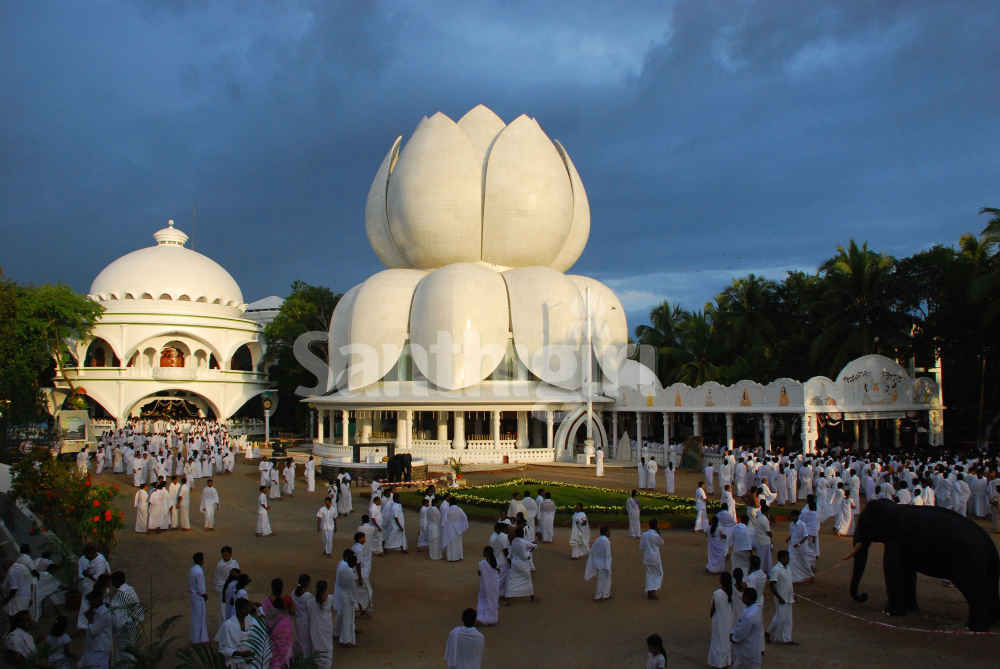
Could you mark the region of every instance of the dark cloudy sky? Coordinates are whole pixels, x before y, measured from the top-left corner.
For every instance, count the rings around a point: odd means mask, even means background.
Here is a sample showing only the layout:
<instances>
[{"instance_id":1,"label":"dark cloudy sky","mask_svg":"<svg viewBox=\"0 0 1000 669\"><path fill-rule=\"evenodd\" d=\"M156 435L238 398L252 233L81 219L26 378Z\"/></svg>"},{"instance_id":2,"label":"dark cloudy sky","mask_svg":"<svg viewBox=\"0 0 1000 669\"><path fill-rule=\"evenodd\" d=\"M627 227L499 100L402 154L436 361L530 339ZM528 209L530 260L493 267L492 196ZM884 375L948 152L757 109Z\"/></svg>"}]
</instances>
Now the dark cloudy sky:
<instances>
[{"instance_id":1,"label":"dark cloudy sky","mask_svg":"<svg viewBox=\"0 0 1000 669\"><path fill-rule=\"evenodd\" d=\"M17 281L63 281L80 291L114 257L152 242L151 233L171 218L193 237L194 248L220 261L239 281L247 300L285 292L295 278L344 291L381 267L364 236L363 207L370 180L396 135L408 136L422 116L441 110L455 119L480 102L508 121L525 112L568 148L588 189L593 227L586 251L572 271L598 277L619 291L634 327L664 297L696 309L735 276L751 272L780 279L789 268L813 269L851 237L898 256L983 228L977 209L1000 204L1000 2L735 0L673 2L331 2L33 0L2 5L4 120L2 130L4 210L0 267Z\"/></svg>"}]
</instances>

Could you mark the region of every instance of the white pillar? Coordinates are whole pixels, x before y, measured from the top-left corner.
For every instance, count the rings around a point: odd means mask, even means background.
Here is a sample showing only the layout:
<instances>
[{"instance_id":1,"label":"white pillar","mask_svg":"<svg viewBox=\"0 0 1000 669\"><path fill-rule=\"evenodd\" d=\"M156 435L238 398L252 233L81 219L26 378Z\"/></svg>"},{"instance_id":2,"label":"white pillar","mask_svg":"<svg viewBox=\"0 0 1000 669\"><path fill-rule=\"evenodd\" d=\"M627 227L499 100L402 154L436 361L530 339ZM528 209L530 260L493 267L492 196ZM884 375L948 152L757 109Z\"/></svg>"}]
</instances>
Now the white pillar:
<instances>
[{"instance_id":1,"label":"white pillar","mask_svg":"<svg viewBox=\"0 0 1000 669\"><path fill-rule=\"evenodd\" d=\"M764 450L769 453L772 449L772 441L773 419L772 415L766 412L763 416Z\"/></svg>"},{"instance_id":2,"label":"white pillar","mask_svg":"<svg viewBox=\"0 0 1000 669\"><path fill-rule=\"evenodd\" d=\"M808 434L808 415L803 413L800 417L801 427L802 449L805 454L811 453L810 442Z\"/></svg>"},{"instance_id":3,"label":"white pillar","mask_svg":"<svg viewBox=\"0 0 1000 669\"><path fill-rule=\"evenodd\" d=\"M398 451L405 448L407 441L406 435L408 430L407 424L406 411L399 410L401 411L397 411L397 419L395 441L395 446Z\"/></svg>"},{"instance_id":4,"label":"white pillar","mask_svg":"<svg viewBox=\"0 0 1000 669\"><path fill-rule=\"evenodd\" d=\"M554 412L551 410L546 410L546 446L548 449L552 449L554 444Z\"/></svg>"},{"instance_id":5,"label":"white pillar","mask_svg":"<svg viewBox=\"0 0 1000 669\"><path fill-rule=\"evenodd\" d=\"M725 414L726 434L726 450L733 450L734 446L734 419L733 414L728 412Z\"/></svg>"},{"instance_id":6,"label":"white pillar","mask_svg":"<svg viewBox=\"0 0 1000 669\"><path fill-rule=\"evenodd\" d=\"M867 452L869 449L869 435L868 422L864 420L862 427L862 448L863 452Z\"/></svg>"},{"instance_id":7,"label":"white pillar","mask_svg":"<svg viewBox=\"0 0 1000 669\"><path fill-rule=\"evenodd\" d=\"M702 418L700 413L692 413L693 436L702 436Z\"/></svg>"},{"instance_id":8,"label":"white pillar","mask_svg":"<svg viewBox=\"0 0 1000 669\"><path fill-rule=\"evenodd\" d=\"M491 411L491 431L495 449L499 449L500 445L500 411L496 410Z\"/></svg>"},{"instance_id":9,"label":"white pillar","mask_svg":"<svg viewBox=\"0 0 1000 669\"><path fill-rule=\"evenodd\" d=\"M442 442L447 441L448 437L448 414L444 411L439 411L437 414L437 435L436 437L437 441Z\"/></svg>"},{"instance_id":10,"label":"white pillar","mask_svg":"<svg viewBox=\"0 0 1000 669\"><path fill-rule=\"evenodd\" d=\"M516 448L520 449L529 448L528 433L528 413L525 411L517 411L517 427Z\"/></svg>"},{"instance_id":11,"label":"white pillar","mask_svg":"<svg viewBox=\"0 0 1000 669\"><path fill-rule=\"evenodd\" d=\"M453 412L454 427L453 432L452 448L458 450L463 450L466 448L465 435L465 412L463 410Z\"/></svg>"},{"instance_id":12,"label":"white pillar","mask_svg":"<svg viewBox=\"0 0 1000 669\"><path fill-rule=\"evenodd\" d=\"M413 441L414 411L412 410L406 410L406 424L405 445L407 449L412 449Z\"/></svg>"},{"instance_id":13,"label":"white pillar","mask_svg":"<svg viewBox=\"0 0 1000 669\"><path fill-rule=\"evenodd\" d=\"M364 444L370 444L373 428L373 419L372 421L373 412L369 410L370 411L357 412L355 413L356 419L360 425L359 443Z\"/></svg>"},{"instance_id":14,"label":"white pillar","mask_svg":"<svg viewBox=\"0 0 1000 669\"><path fill-rule=\"evenodd\" d=\"M854 443L855 446L860 446L861 442L860 429L860 421L853 421Z\"/></svg>"},{"instance_id":15,"label":"white pillar","mask_svg":"<svg viewBox=\"0 0 1000 669\"><path fill-rule=\"evenodd\" d=\"M324 427L326 411L325 409L318 409L317 432L317 442L322 444L324 442L325 434L325 425Z\"/></svg>"},{"instance_id":16,"label":"white pillar","mask_svg":"<svg viewBox=\"0 0 1000 669\"><path fill-rule=\"evenodd\" d=\"M901 419L898 418L894 420L894 447L897 451L901 449Z\"/></svg>"},{"instance_id":17,"label":"white pillar","mask_svg":"<svg viewBox=\"0 0 1000 669\"><path fill-rule=\"evenodd\" d=\"M612 410L612 421L611 450L610 456L613 460L618 458L618 417L617 410Z\"/></svg>"},{"instance_id":18,"label":"white pillar","mask_svg":"<svg viewBox=\"0 0 1000 669\"><path fill-rule=\"evenodd\" d=\"M635 412L636 422L637 458L641 458L643 450L643 439L641 419L642 415L640 412Z\"/></svg>"},{"instance_id":19,"label":"white pillar","mask_svg":"<svg viewBox=\"0 0 1000 669\"><path fill-rule=\"evenodd\" d=\"M671 415L667 412L663 412L662 417L663 422L664 444L665 448L669 448L670 443L671 439Z\"/></svg>"},{"instance_id":20,"label":"white pillar","mask_svg":"<svg viewBox=\"0 0 1000 669\"><path fill-rule=\"evenodd\" d=\"M342 444L345 448L349 446L349 410L342 410L341 422L342 424Z\"/></svg>"}]
</instances>

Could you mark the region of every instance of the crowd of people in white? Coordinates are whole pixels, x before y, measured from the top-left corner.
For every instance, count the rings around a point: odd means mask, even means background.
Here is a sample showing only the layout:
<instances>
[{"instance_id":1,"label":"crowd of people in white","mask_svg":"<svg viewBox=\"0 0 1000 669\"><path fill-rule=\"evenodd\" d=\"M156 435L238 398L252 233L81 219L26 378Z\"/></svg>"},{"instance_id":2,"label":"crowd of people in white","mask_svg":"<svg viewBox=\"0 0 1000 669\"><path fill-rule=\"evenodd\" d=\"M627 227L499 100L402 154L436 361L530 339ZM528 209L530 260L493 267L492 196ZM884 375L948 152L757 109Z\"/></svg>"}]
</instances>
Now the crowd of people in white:
<instances>
[{"instance_id":1,"label":"crowd of people in white","mask_svg":"<svg viewBox=\"0 0 1000 669\"><path fill-rule=\"evenodd\" d=\"M695 492L695 531L705 533L707 544L706 572L719 575L719 588L712 593L709 666L757 666L766 642L792 643L794 584L814 580L822 525L830 520L837 535L851 535L864 501L887 498L901 504L945 506L965 516L991 517L998 532L999 458L904 454L882 457L836 453L777 455L754 449L737 449L724 453L718 466L706 465ZM332 584L303 574L290 596L279 578L271 581L271 594L258 603L248 600L249 577L225 546L211 579L223 620L214 638L229 667L242 667L252 654L250 640L254 634L269 636L273 666L281 666L295 654L318 653L320 667L330 667L335 643L347 648L357 644L356 621L374 611L373 558L392 552L408 553L405 512L391 484L373 480L370 500L342 551ZM238 449L249 459L259 455L244 441L233 439L222 427L209 422L135 420L102 436L96 452L78 457L77 466L126 475L138 489L134 499L136 532L190 529L189 509L198 478L207 479L200 494L205 530L212 530L220 500L211 477L233 471ZM553 542L556 505L549 491L515 492L485 540L478 566L479 586L476 606L465 611L446 641L445 660L448 667L480 667L486 641L478 627L498 625L500 603L523 598L534 601L535 554L542 545ZM85 667L107 667L114 657L126 651L143 612L135 592L93 547L88 547L77 574L85 599L76 623L85 635ZM642 531L640 490L676 492L676 471L671 461L661 470L654 457L641 456L638 465L638 486L625 501L629 537L638 539L647 599L657 599L662 583L664 541L655 518ZM467 515L451 494L427 487L419 510L416 549L430 560L463 561L465 535L470 527ZM570 520L570 559L586 559L582 577L595 581L594 600L601 603L612 596L612 546L610 530L602 526L592 543L588 517L579 504ZM7 572L5 607L12 620L7 646L26 650L32 638L23 631L38 614L33 602L45 567L25 553ZM290 458L260 459L256 536L273 536L269 512L272 501L296 493L296 463ZM315 516L323 556L333 558L334 536L355 512L350 473L341 472L328 486ZM208 644L204 556L197 552L189 576L192 644ZM771 507L799 506L787 511L790 525L787 547L774 551ZM70 666L63 620L48 635L58 666ZM649 641L648 668L666 665L662 640L655 635ZM316 492L316 465L311 455L303 468L307 492ZM765 629L762 613L768 590L775 601L775 615ZM710 499L718 490L719 510L709 514Z\"/></svg>"}]
</instances>

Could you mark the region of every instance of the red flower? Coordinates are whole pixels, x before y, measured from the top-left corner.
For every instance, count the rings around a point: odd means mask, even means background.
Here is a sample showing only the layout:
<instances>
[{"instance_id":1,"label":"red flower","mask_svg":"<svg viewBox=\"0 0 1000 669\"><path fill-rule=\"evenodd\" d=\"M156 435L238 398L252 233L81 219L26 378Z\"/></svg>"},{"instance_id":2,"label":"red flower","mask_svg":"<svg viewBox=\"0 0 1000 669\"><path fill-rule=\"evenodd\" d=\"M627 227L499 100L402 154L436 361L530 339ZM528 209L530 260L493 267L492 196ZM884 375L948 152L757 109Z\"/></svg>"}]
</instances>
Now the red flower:
<instances>
[{"instance_id":1,"label":"red flower","mask_svg":"<svg viewBox=\"0 0 1000 669\"><path fill-rule=\"evenodd\" d=\"M45 527L42 527L41 529L41 533L42 531L43 533L47 531Z\"/></svg>"},{"instance_id":2,"label":"red flower","mask_svg":"<svg viewBox=\"0 0 1000 669\"><path fill-rule=\"evenodd\" d=\"M123 518L124 516L124 512L119 511L118 516L119 518Z\"/></svg>"},{"instance_id":3,"label":"red flower","mask_svg":"<svg viewBox=\"0 0 1000 669\"><path fill-rule=\"evenodd\" d=\"M97 529L95 527L93 530L92 528L92 533L95 534L97 533Z\"/></svg>"},{"instance_id":4,"label":"red flower","mask_svg":"<svg viewBox=\"0 0 1000 669\"><path fill-rule=\"evenodd\" d=\"M112 514L111 510L106 510L104 516L105 521L111 522L112 518Z\"/></svg>"},{"instance_id":5,"label":"red flower","mask_svg":"<svg viewBox=\"0 0 1000 669\"><path fill-rule=\"evenodd\" d=\"M95 522L95 523L99 521L99 516L95 515L94 517L93 515L92 521Z\"/></svg>"},{"instance_id":6,"label":"red flower","mask_svg":"<svg viewBox=\"0 0 1000 669\"><path fill-rule=\"evenodd\" d=\"M90 485L91 487L91 481L88 477L85 482L84 485L89 487Z\"/></svg>"},{"instance_id":7,"label":"red flower","mask_svg":"<svg viewBox=\"0 0 1000 669\"><path fill-rule=\"evenodd\" d=\"M99 507L100 506L100 502L98 500L94 500L93 502L93 506L95 507Z\"/></svg>"}]
</instances>

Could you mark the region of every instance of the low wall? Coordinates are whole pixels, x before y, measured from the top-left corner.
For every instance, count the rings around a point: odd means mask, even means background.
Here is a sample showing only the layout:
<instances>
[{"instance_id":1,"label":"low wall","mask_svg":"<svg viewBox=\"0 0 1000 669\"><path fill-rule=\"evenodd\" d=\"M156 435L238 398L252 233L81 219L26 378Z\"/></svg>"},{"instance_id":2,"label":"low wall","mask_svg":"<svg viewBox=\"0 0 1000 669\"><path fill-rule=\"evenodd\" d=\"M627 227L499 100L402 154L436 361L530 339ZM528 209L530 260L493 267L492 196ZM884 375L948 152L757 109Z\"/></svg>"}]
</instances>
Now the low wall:
<instances>
[{"instance_id":1,"label":"low wall","mask_svg":"<svg viewBox=\"0 0 1000 669\"><path fill-rule=\"evenodd\" d=\"M447 464L450 458L460 458L463 464L503 464L505 460L509 463L542 463L555 461L555 449L540 448L518 449L510 442L501 442L500 448L496 448L493 442L471 442L466 449L454 449L446 444L436 444L425 442L415 442L410 449L396 449L396 453L410 453L414 458L422 460L429 464ZM352 448L339 445L313 443L312 452L326 466L337 466L352 459ZM368 445L360 447L362 462L377 462L387 455L388 446L383 445Z\"/></svg>"}]
</instances>

